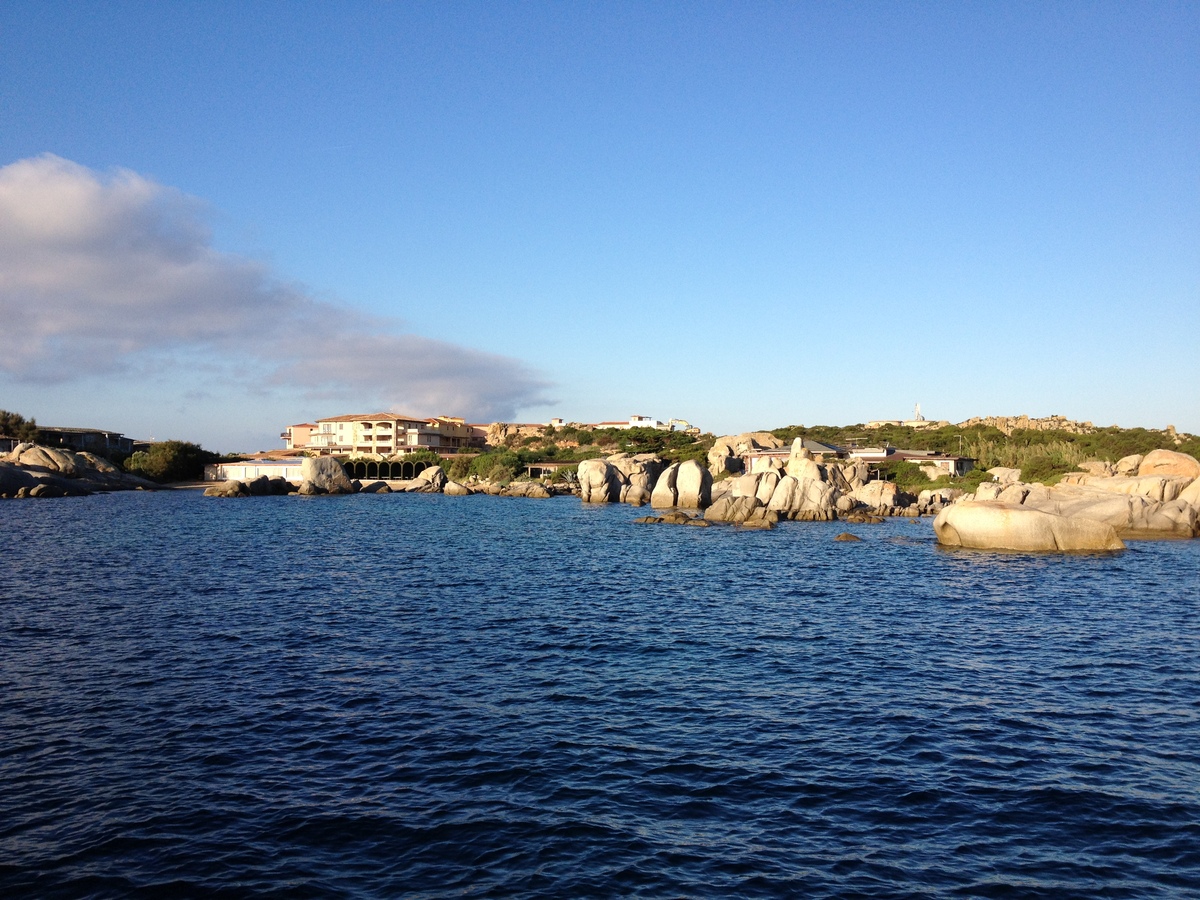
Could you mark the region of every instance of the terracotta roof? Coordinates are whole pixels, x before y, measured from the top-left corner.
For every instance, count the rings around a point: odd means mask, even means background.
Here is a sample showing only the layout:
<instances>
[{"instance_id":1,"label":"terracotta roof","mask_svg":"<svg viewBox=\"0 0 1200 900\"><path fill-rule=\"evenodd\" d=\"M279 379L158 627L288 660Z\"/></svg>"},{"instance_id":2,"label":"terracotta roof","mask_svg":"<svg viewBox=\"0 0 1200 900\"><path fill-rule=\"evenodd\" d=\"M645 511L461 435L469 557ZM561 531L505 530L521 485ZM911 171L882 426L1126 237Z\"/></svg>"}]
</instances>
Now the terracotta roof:
<instances>
[{"instance_id":1,"label":"terracotta roof","mask_svg":"<svg viewBox=\"0 0 1200 900\"><path fill-rule=\"evenodd\" d=\"M387 420L394 421L408 421L427 422L431 421L430 417L402 415L387 412L371 414L353 414L320 418L317 422L336 422L369 421Z\"/></svg>"}]
</instances>

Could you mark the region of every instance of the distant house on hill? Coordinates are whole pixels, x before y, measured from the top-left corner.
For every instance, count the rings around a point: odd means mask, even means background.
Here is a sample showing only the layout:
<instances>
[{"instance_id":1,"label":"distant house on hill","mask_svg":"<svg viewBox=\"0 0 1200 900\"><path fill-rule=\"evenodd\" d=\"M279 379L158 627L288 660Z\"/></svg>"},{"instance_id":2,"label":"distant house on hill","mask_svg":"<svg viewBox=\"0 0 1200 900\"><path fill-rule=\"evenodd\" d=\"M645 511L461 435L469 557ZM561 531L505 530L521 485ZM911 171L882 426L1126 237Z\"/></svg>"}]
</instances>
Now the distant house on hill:
<instances>
[{"instance_id":1,"label":"distant house on hill","mask_svg":"<svg viewBox=\"0 0 1200 900\"><path fill-rule=\"evenodd\" d=\"M672 419L664 421L651 417L635 414L626 421L608 421L595 423L592 427L598 429L613 429L626 430L634 428L647 428L664 431L673 431L678 426L690 433L699 433L699 429L692 426L686 421L679 419Z\"/></svg>"}]
</instances>

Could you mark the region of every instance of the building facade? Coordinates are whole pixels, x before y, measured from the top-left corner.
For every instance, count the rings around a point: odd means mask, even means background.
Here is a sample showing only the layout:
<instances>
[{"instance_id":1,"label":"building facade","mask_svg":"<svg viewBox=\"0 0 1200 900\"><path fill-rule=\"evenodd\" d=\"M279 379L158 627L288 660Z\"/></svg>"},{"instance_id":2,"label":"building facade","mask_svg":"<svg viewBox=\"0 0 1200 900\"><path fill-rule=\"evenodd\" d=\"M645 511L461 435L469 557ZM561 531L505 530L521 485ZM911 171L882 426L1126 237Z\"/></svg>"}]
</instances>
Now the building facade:
<instances>
[{"instance_id":1,"label":"building facade","mask_svg":"<svg viewBox=\"0 0 1200 900\"><path fill-rule=\"evenodd\" d=\"M430 450L441 455L451 455L482 446L482 440L475 429L457 417L442 416L425 418L386 413L344 415L319 419L314 422L288 426L281 435L287 449L314 451L323 455L366 456L385 456L402 455L420 450Z\"/></svg>"},{"instance_id":2,"label":"building facade","mask_svg":"<svg viewBox=\"0 0 1200 900\"><path fill-rule=\"evenodd\" d=\"M127 454L134 452L136 441L117 432L95 429L67 427L39 427L39 442L47 446L64 448L76 451L85 451L103 455L112 453Z\"/></svg>"}]
</instances>

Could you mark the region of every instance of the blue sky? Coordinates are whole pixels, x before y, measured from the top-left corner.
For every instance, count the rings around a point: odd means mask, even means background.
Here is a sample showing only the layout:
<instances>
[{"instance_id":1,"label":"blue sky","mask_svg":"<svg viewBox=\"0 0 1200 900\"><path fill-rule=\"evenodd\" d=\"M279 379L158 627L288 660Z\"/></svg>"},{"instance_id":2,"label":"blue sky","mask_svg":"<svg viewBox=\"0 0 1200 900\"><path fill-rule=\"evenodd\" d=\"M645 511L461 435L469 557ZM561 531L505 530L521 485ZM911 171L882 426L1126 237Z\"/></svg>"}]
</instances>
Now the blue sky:
<instances>
[{"instance_id":1,"label":"blue sky","mask_svg":"<svg viewBox=\"0 0 1200 900\"><path fill-rule=\"evenodd\" d=\"M0 404L50 424L87 424L236 451L277 447L282 426L324 415L382 409L523 421L682 417L718 434L793 424L843 424L909 415L916 401L930 419L1024 413L1200 432L1200 352L1200 5L1167 3L455 4L278 3L112 4L9 2L0 7Z\"/></svg>"}]
</instances>

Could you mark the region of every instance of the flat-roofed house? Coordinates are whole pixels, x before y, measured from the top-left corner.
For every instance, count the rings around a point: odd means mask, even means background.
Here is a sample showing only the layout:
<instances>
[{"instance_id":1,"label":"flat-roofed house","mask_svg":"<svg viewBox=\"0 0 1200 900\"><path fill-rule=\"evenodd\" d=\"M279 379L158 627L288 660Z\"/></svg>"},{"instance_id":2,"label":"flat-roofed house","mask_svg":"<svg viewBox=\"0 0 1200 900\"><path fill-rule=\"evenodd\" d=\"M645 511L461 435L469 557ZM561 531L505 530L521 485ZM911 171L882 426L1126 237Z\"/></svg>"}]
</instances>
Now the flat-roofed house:
<instances>
[{"instance_id":1,"label":"flat-roofed house","mask_svg":"<svg viewBox=\"0 0 1200 900\"><path fill-rule=\"evenodd\" d=\"M38 426L39 442L47 446L62 447L77 451L86 451L100 454L115 453L132 453L134 449L134 440L125 436L121 433L97 429L70 427L46 427Z\"/></svg>"}]
</instances>

